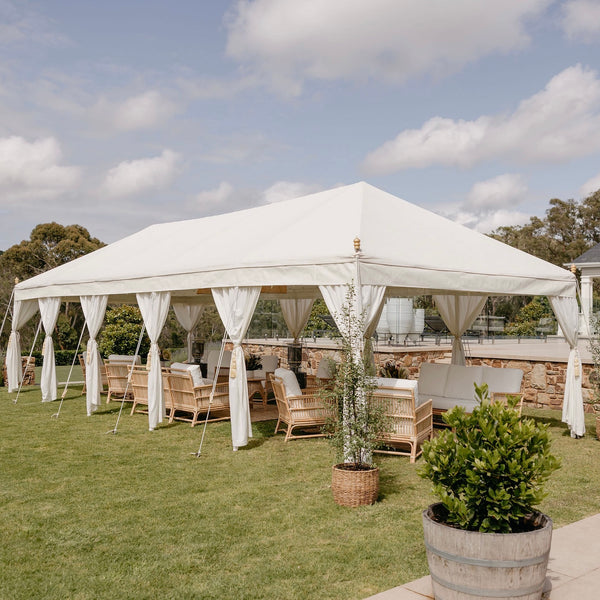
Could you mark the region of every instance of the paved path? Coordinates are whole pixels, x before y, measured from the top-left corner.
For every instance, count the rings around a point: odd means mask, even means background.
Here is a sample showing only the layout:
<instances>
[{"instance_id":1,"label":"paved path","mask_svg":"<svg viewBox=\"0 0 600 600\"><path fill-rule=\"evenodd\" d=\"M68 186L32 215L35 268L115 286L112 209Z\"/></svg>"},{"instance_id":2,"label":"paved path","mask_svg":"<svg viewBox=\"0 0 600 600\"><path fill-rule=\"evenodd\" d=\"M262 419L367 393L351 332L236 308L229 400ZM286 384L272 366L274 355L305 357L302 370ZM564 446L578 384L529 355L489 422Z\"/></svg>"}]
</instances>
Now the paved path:
<instances>
[{"instance_id":1,"label":"paved path","mask_svg":"<svg viewBox=\"0 0 600 600\"><path fill-rule=\"evenodd\" d=\"M544 595L543 600L598 600L600 596L600 513L555 530L554 529ZM434 598L430 578L428 576L370 597L366 600L429 600Z\"/></svg>"}]
</instances>

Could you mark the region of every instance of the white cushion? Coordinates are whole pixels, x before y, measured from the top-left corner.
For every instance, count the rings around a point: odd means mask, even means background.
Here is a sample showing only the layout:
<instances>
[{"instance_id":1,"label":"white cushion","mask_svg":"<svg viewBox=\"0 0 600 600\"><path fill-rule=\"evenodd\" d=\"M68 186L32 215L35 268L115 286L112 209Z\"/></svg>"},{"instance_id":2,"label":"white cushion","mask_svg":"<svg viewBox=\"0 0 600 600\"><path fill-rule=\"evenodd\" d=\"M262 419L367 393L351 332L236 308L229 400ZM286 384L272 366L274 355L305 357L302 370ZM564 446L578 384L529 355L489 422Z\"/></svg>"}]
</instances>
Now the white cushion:
<instances>
[{"instance_id":1,"label":"white cushion","mask_svg":"<svg viewBox=\"0 0 600 600\"><path fill-rule=\"evenodd\" d=\"M316 374L316 377L320 379L332 379L335 374L335 368L336 364L334 359L330 358L322 358L319 363Z\"/></svg>"},{"instance_id":2,"label":"white cushion","mask_svg":"<svg viewBox=\"0 0 600 600\"><path fill-rule=\"evenodd\" d=\"M432 405L434 409L450 410L456 406L463 406L468 413L472 412L474 408L478 407L479 403L474 398L470 400L462 398L457 398L433 396L432 399Z\"/></svg>"},{"instance_id":3,"label":"white cushion","mask_svg":"<svg viewBox=\"0 0 600 600\"><path fill-rule=\"evenodd\" d=\"M375 382L377 387L377 393L384 395L394 395L393 391L389 389L381 389L381 387L392 388L406 390L412 390L415 398L415 406L418 406L419 402L418 397L418 381L414 380L390 378L386 378L378 377Z\"/></svg>"},{"instance_id":4,"label":"white cushion","mask_svg":"<svg viewBox=\"0 0 600 600\"><path fill-rule=\"evenodd\" d=\"M428 398L432 396L443 396L450 364L442 364L425 362L421 364L418 381L420 394L424 397Z\"/></svg>"},{"instance_id":5,"label":"white cushion","mask_svg":"<svg viewBox=\"0 0 600 600\"><path fill-rule=\"evenodd\" d=\"M214 377L216 367L219 359L220 350L211 350L208 355L207 362L207 377ZM224 367L229 367L231 360L231 351L224 351L223 354L221 366Z\"/></svg>"},{"instance_id":6,"label":"white cushion","mask_svg":"<svg viewBox=\"0 0 600 600\"><path fill-rule=\"evenodd\" d=\"M108 361L114 363L125 363L132 364L134 357L133 355L119 355L113 354L108 356ZM139 355L135 355L135 364L141 364L141 360Z\"/></svg>"},{"instance_id":7,"label":"white cushion","mask_svg":"<svg viewBox=\"0 0 600 600\"><path fill-rule=\"evenodd\" d=\"M179 363L172 363L170 366L171 371L175 371L182 372L189 371L192 377L194 387L205 385L205 381L202 377L200 366L195 364Z\"/></svg>"},{"instance_id":8,"label":"white cushion","mask_svg":"<svg viewBox=\"0 0 600 600\"><path fill-rule=\"evenodd\" d=\"M279 362L279 357L275 355L263 355L259 358L261 359L262 370L266 372L274 372L278 368Z\"/></svg>"},{"instance_id":9,"label":"white cushion","mask_svg":"<svg viewBox=\"0 0 600 600\"><path fill-rule=\"evenodd\" d=\"M501 393L516 394L520 393L523 375L523 371L519 369L509 368L495 368L487 366L483 366L482 381L488 384L490 394L495 393Z\"/></svg>"},{"instance_id":10,"label":"white cushion","mask_svg":"<svg viewBox=\"0 0 600 600\"><path fill-rule=\"evenodd\" d=\"M301 396L302 394L301 389L298 383L295 373L288 369L282 368L277 368L274 373L274 375L282 380L286 391L286 396Z\"/></svg>"},{"instance_id":11,"label":"white cushion","mask_svg":"<svg viewBox=\"0 0 600 600\"><path fill-rule=\"evenodd\" d=\"M445 387L442 395L448 398L456 398L466 400L473 400L475 392L474 383L481 384L482 376L482 366L471 366L449 365L449 369Z\"/></svg>"}]
</instances>

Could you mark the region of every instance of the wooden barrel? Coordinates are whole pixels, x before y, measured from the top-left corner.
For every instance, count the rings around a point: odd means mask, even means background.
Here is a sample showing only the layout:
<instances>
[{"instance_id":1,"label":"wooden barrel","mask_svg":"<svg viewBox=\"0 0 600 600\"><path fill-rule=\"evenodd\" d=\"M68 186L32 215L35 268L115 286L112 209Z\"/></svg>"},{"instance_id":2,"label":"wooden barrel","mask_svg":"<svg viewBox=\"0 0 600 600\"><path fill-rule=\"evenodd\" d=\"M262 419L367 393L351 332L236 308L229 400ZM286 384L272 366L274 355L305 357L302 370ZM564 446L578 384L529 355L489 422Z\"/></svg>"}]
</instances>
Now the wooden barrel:
<instances>
[{"instance_id":1,"label":"wooden barrel","mask_svg":"<svg viewBox=\"0 0 600 600\"><path fill-rule=\"evenodd\" d=\"M486 598L509 598L513 600L539 600L542 595L546 574L552 534L552 522L546 515L540 515L542 527L532 531L512 534L484 533L460 530L436 521L434 517L441 504L434 504L423 512L423 521L426 550L435 598L446 600L470 600Z\"/></svg>"}]
</instances>

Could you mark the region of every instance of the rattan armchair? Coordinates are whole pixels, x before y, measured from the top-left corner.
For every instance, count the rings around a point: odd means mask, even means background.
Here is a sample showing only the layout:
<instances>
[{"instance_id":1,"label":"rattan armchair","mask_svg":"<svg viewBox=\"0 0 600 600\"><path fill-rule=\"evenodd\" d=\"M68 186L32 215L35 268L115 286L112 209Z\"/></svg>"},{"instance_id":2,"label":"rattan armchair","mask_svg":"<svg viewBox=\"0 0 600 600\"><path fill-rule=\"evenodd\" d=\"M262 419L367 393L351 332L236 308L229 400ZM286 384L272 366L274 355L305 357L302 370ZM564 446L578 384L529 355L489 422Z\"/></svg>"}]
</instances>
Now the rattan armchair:
<instances>
[{"instance_id":1,"label":"rattan armchair","mask_svg":"<svg viewBox=\"0 0 600 600\"><path fill-rule=\"evenodd\" d=\"M279 431L279 425L286 424L286 434L285 441L292 439L315 437L321 437L326 434L321 431L324 425L335 416L335 409L331 404L314 394L303 394L299 396L288 396L282 379L269 373L270 380L274 393L278 410L278 418L275 433ZM318 433L306 433L299 435L293 435L293 429L308 430L319 429Z\"/></svg>"},{"instance_id":2,"label":"rattan armchair","mask_svg":"<svg viewBox=\"0 0 600 600\"><path fill-rule=\"evenodd\" d=\"M210 400L213 384L209 383L195 387L191 374L187 371L170 372L167 376L171 405L169 421L178 420L189 422L193 428L199 420L199 415L209 413L208 421L215 421L226 420L230 418L229 405L229 388L228 383L217 383L212 401Z\"/></svg>"},{"instance_id":3,"label":"rattan armchair","mask_svg":"<svg viewBox=\"0 0 600 600\"><path fill-rule=\"evenodd\" d=\"M148 413L148 377L149 371L143 366L134 366L133 368L129 367L131 371L130 389L133 395L133 403L130 415L132 415L137 412L144 413ZM166 410L169 415L172 411L172 404L170 390L168 383L168 369L162 367L163 396Z\"/></svg>"},{"instance_id":4,"label":"rattan armchair","mask_svg":"<svg viewBox=\"0 0 600 600\"><path fill-rule=\"evenodd\" d=\"M112 400L121 401L124 399L127 401L133 401L133 393L131 388L128 384L128 377L130 365L122 362L116 363L106 362L105 365L108 388L107 403Z\"/></svg>"},{"instance_id":5,"label":"rattan armchair","mask_svg":"<svg viewBox=\"0 0 600 600\"><path fill-rule=\"evenodd\" d=\"M378 386L374 391L370 401L381 408L388 422L386 430L381 439L388 449L380 449L375 452L410 456L410 462L414 463L416 459L422 453L421 442L432 438L433 432L432 399L417 406L414 389L397 387Z\"/></svg>"}]
</instances>

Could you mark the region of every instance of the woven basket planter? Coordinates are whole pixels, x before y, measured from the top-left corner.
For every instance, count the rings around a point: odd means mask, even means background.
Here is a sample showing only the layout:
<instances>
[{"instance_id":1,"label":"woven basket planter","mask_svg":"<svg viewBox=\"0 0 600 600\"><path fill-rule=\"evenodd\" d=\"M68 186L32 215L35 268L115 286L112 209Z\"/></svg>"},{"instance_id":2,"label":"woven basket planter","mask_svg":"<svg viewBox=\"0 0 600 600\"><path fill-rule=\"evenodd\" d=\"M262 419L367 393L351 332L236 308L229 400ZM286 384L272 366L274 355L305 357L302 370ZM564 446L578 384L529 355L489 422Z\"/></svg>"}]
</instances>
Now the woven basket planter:
<instances>
[{"instance_id":1,"label":"woven basket planter","mask_svg":"<svg viewBox=\"0 0 600 600\"><path fill-rule=\"evenodd\" d=\"M346 466L342 463L332 467L332 491L334 500L338 505L352 507L375 504L379 493L379 467L374 467L367 470L355 470L344 468Z\"/></svg>"}]
</instances>

